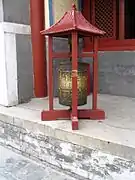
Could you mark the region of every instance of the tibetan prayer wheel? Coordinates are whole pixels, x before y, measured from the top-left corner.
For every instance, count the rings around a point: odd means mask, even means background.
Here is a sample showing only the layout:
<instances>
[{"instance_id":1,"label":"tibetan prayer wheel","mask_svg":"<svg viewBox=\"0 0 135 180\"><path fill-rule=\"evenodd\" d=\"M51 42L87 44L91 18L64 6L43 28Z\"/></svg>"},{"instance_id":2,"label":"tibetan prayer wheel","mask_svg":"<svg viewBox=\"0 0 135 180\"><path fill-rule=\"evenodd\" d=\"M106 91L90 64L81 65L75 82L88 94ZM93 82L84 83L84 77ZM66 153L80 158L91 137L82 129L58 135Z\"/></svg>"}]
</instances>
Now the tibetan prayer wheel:
<instances>
[{"instance_id":1,"label":"tibetan prayer wheel","mask_svg":"<svg viewBox=\"0 0 135 180\"><path fill-rule=\"evenodd\" d=\"M49 110L43 110L41 114L41 119L44 121L60 119L70 119L71 117L72 123L72 130L78 130L78 125L79 119L86 119L101 120L105 119L105 112L97 107L98 89L98 36L104 35L106 33L89 23L82 14L81 12L77 11L75 4L73 4L71 11L67 11L59 21L48 29L41 31L42 35L48 36L48 53L49 59L48 63L49 63L48 69L49 74L48 79L48 84L49 106ZM59 78L58 76L59 86L58 91L59 103L63 105L70 106L70 109L54 109L53 92L54 87L53 84L53 58L61 59L60 58L65 59L67 58L71 60L62 61L59 67ZM87 96L88 92L87 89L87 85L91 82L88 82L88 77L89 65L84 63L78 63L78 58L87 58L89 57L93 59L92 64L93 80L92 87L93 85L92 100L92 109L78 109L78 107L87 103ZM69 41L70 52L64 52L58 53L53 51L53 37L67 38ZM93 44L90 52L88 53L83 52L81 47L79 50L79 44L78 39L81 38L92 38Z\"/></svg>"},{"instance_id":2,"label":"tibetan prayer wheel","mask_svg":"<svg viewBox=\"0 0 135 180\"><path fill-rule=\"evenodd\" d=\"M63 105L72 107L72 74L73 76L72 69L72 62L70 61L67 61L60 63L59 72L58 80L59 82L58 91L59 103ZM88 76L87 69L88 71L87 64L85 63L78 63L77 81L78 99L78 106L84 105L87 104L87 88Z\"/></svg>"}]
</instances>

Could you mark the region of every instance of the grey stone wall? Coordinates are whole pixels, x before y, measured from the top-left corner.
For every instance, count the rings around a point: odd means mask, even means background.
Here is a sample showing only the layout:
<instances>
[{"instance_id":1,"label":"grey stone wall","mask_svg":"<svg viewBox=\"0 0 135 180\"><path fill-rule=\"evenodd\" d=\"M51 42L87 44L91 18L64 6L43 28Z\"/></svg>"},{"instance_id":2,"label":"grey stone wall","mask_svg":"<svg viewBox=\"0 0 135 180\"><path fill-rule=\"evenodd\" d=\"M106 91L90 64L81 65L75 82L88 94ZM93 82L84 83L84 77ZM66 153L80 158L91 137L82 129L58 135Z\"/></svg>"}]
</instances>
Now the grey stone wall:
<instances>
[{"instance_id":1,"label":"grey stone wall","mask_svg":"<svg viewBox=\"0 0 135 180\"><path fill-rule=\"evenodd\" d=\"M122 96L135 97L135 52L133 51L125 51L121 52L117 51L118 52L99 52L99 93L102 93ZM24 35L17 35L17 41L18 71L18 75L19 79L18 83L19 91L19 102L23 102L29 100L33 95L33 80L32 59L31 46L29 37ZM61 51L65 52L69 52L68 44L67 40L58 38L54 38L54 44L53 49L57 52ZM58 72L59 64L62 60L63 61L67 59L56 59L53 61L54 87L54 96L57 96L58 88ZM90 82L91 86L91 92L92 90L92 59L91 58L83 59L78 61L88 62L91 66L91 70L90 74L91 78Z\"/></svg>"},{"instance_id":2,"label":"grey stone wall","mask_svg":"<svg viewBox=\"0 0 135 180\"><path fill-rule=\"evenodd\" d=\"M105 52L99 52L99 93L102 93L115 95L122 96L135 97L135 52L133 51L107 51ZM54 51L68 51L68 49L67 40L61 40L63 39L55 41ZM55 82L55 91L55 95L57 95L57 91L58 85L57 86L58 68L58 62L56 62L55 64L54 62L55 78L54 76ZM81 61L89 63L91 66L91 70L90 74L91 78L90 84L91 82L91 89L92 87L92 78L93 80L92 73L92 59L90 58L86 58L79 60Z\"/></svg>"},{"instance_id":3,"label":"grey stone wall","mask_svg":"<svg viewBox=\"0 0 135 180\"><path fill-rule=\"evenodd\" d=\"M3 0L3 6L4 16L4 20L5 22L9 22L23 24L29 24L30 20L29 22L29 0Z\"/></svg>"},{"instance_id":4,"label":"grey stone wall","mask_svg":"<svg viewBox=\"0 0 135 180\"><path fill-rule=\"evenodd\" d=\"M16 42L17 60L17 66L18 84L18 93L19 103L26 102L30 100L33 96L33 70L32 57L31 40L31 36L27 35L20 34L16 34Z\"/></svg>"},{"instance_id":5,"label":"grey stone wall","mask_svg":"<svg viewBox=\"0 0 135 180\"><path fill-rule=\"evenodd\" d=\"M135 52L131 51L131 52L122 51L124 52L103 52L99 54L99 89L101 93L113 94L114 95L120 95L132 97L135 97Z\"/></svg>"},{"instance_id":6,"label":"grey stone wall","mask_svg":"<svg viewBox=\"0 0 135 180\"><path fill-rule=\"evenodd\" d=\"M70 143L66 142L44 135L44 130L41 123L40 128L41 129L37 129L37 126L29 122L24 120L24 122L20 121L20 119L15 119L9 118L7 119L3 116L1 116L0 123L0 144L12 149L13 150L37 161L42 162L42 164L47 163L59 169L61 169L68 173L72 173L76 175L76 179L80 179L85 180L83 179L98 180L96 179L105 180L112 180L128 178L135 177L135 162L124 159L108 154L104 153L100 151L80 146ZM25 123L26 128L23 127ZM27 129L29 126L29 130Z\"/></svg>"}]
</instances>

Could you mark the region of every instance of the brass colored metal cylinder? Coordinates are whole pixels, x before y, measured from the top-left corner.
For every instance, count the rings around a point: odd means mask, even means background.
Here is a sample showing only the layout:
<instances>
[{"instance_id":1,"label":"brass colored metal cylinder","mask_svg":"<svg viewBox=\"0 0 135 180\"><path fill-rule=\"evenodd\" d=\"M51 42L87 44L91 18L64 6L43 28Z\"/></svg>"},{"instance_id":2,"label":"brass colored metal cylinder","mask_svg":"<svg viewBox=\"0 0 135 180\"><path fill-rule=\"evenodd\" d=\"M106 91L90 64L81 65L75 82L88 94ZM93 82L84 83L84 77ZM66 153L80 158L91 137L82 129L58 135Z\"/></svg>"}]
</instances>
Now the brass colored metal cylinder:
<instances>
[{"instance_id":1,"label":"brass colored metal cylinder","mask_svg":"<svg viewBox=\"0 0 135 180\"><path fill-rule=\"evenodd\" d=\"M59 75L58 79L59 83L58 95L59 99L59 103L66 106L72 106L72 63L70 62L62 62L60 65L59 71ZM78 63L78 76L77 80L78 92L78 106L80 106L86 104L87 104L87 84L88 80L87 65L86 63Z\"/></svg>"}]
</instances>

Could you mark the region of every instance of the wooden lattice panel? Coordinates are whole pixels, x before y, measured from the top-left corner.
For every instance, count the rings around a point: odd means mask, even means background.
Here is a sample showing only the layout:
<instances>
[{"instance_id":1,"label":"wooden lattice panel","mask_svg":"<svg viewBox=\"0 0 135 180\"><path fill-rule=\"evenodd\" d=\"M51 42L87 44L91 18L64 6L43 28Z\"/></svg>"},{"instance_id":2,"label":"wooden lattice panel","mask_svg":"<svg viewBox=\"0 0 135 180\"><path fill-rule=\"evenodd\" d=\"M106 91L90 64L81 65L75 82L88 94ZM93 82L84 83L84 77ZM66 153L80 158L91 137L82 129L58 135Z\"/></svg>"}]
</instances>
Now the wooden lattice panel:
<instances>
[{"instance_id":1,"label":"wooden lattice panel","mask_svg":"<svg viewBox=\"0 0 135 180\"><path fill-rule=\"evenodd\" d=\"M114 10L114 1L116 0L95 0L95 25L102 30L103 30L107 33L106 34L104 37L108 38L109 37L114 37L114 12L113 14Z\"/></svg>"}]
</instances>

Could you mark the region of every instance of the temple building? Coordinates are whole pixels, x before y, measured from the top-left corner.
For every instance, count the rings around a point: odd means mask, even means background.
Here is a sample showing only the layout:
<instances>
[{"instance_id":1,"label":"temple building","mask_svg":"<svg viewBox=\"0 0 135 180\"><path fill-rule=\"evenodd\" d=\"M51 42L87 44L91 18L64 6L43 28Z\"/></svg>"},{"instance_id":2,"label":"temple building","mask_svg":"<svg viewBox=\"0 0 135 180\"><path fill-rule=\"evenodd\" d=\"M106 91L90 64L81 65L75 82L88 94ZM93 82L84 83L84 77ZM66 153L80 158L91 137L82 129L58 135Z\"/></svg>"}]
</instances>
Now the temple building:
<instances>
[{"instance_id":1,"label":"temple building","mask_svg":"<svg viewBox=\"0 0 135 180\"><path fill-rule=\"evenodd\" d=\"M91 23L107 33L99 39L99 93L122 96L135 97L135 13L134 9L135 2L132 0L66 0L9 0L0 0L0 74L0 81L1 85L0 92L0 104L4 106L11 106L28 101L33 97L41 98L47 96L47 87L48 57L47 50L48 46L47 40L49 39L43 37L39 32L45 28L48 28L57 22L62 17L64 13L72 8L72 3L76 4L78 10L82 12L86 19ZM54 51L66 51L68 42L60 38L54 38ZM59 61L54 61L53 69L54 77L54 93L57 97L57 90L58 86L57 82ZM91 39L85 38L80 44L84 52L91 52L92 43ZM89 58L78 59L82 61L90 63L89 85L92 81L91 62Z\"/></svg>"}]
</instances>

